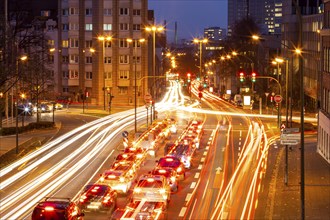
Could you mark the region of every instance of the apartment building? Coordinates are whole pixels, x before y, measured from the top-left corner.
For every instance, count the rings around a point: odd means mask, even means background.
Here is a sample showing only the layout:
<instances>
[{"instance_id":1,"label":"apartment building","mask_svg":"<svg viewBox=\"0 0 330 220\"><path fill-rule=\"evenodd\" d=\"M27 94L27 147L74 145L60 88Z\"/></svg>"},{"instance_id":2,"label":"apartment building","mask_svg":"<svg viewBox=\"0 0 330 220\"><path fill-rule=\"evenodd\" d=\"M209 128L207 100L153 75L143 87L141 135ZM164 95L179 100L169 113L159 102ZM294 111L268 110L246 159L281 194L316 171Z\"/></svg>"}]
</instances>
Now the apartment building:
<instances>
[{"instance_id":1,"label":"apartment building","mask_svg":"<svg viewBox=\"0 0 330 220\"><path fill-rule=\"evenodd\" d=\"M320 103L318 115L318 139L317 152L330 164L330 0L324 0L324 14L323 27L320 32L321 38L321 48L322 52L321 61L322 65L321 65L320 88L319 92L320 97L319 101Z\"/></svg>"},{"instance_id":2,"label":"apartment building","mask_svg":"<svg viewBox=\"0 0 330 220\"><path fill-rule=\"evenodd\" d=\"M58 11L57 30L49 34L50 39L54 40L54 50L55 90L56 96L69 97L71 101L81 102L83 98L88 103L99 106L103 106L107 110L111 105L134 105L135 90L137 92L137 99L138 105L143 104L143 95L148 92L148 83L146 79L148 74L148 39L149 34L144 30L148 23L148 0L87 0L83 1L75 0L58 0ZM137 87L135 88L135 76L137 79ZM132 38L132 43L126 40ZM139 40L145 38L145 43Z\"/></svg>"}]
</instances>

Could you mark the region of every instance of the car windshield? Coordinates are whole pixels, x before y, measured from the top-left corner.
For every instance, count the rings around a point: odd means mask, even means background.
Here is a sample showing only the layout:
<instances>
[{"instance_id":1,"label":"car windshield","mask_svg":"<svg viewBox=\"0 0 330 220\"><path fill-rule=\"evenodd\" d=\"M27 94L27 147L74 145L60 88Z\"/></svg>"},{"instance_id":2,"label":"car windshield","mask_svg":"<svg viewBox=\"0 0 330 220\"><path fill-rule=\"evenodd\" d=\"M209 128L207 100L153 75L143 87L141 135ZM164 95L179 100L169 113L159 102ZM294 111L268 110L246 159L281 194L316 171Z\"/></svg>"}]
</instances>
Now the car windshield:
<instances>
[{"instance_id":1,"label":"car windshield","mask_svg":"<svg viewBox=\"0 0 330 220\"><path fill-rule=\"evenodd\" d=\"M85 188L85 192L90 195L95 195L99 196L105 194L107 192L108 188L108 186L104 185L87 185Z\"/></svg>"},{"instance_id":2,"label":"car windshield","mask_svg":"<svg viewBox=\"0 0 330 220\"><path fill-rule=\"evenodd\" d=\"M104 174L105 178L105 179L110 180L118 179L122 174L124 172L120 171L109 171L111 172L107 172Z\"/></svg>"},{"instance_id":3,"label":"car windshield","mask_svg":"<svg viewBox=\"0 0 330 220\"><path fill-rule=\"evenodd\" d=\"M176 158L172 158L173 157L169 158L161 158L159 161L159 165L162 167L176 167L180 166L180 160Z\"/></svg>"},{"instance_id":4,"label":"car windshield","mask_svg":"<svg viewBox=\"0 0 330 220\"><path fill-rule=\"evenodd\" d=\"M162 186L162 181L154 179L142 179L144 180L140 180L138 183L138 187L154 188L161 188Z\"/></svg>"},{"instance_id":5,"label":"car windshield","mask_svg":"<svg viewBox=\"0 0 330 220\"><path fill-rule=\"evenodd\" d=\"M155 170L151 173L154 175L161 175L166 177L170 177L171 175L171 171L170 170L158 169L156 170Z\"/></svg>"}]
</instances>

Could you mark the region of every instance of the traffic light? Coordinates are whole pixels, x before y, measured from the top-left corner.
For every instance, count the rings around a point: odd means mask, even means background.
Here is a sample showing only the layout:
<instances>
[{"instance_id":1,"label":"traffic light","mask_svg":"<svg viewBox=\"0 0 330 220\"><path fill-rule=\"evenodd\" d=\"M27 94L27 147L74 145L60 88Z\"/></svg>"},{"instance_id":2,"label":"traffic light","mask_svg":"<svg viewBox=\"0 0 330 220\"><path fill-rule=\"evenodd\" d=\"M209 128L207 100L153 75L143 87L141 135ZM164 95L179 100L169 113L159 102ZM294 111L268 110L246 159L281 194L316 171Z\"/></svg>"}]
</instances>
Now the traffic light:
<instances>
[{"instance_id":1,"label":"traffic light","mask_svg":"<svg viewBox=\"0 0 330 220\"><path fill-rule=\"evenodd\" d=\"M252 82L256 82L256 73L254 72L252 72L251 76L251 80Z\"/></svg>"},{"instance_id":2,"label":"traffic light","mask_svg":"<svg viewBox=\"0 0 330 220\"><path fill-rule=\"evenodd\" d=\"M191 73L187 73L187 81L190 82Z\"/></svg>"},{"instance_id":3,"label":"traffic light","mask_svg":"<svg viewBox=\"0 0 330 220\"><path fill-rule=\"evenodd\" d=\"M199 92L198 95L199 98L201 99L203 96L202 92Z\"/></svg>"},{"instance_id":4,"label":"traffic light","mask_svg":"<svg viewBox=\"0 0 330 220\"><path fill-rule=\"evenodd\" d=\"M244 82L245 78L245 76L244 72L240 72L239 74L240 82Z\"/></svg>"},{"instance_id":5,"label":"traffic light","mask_svg":"<svg viewBox=\"0 0 330 220\"><path fill-rule=\"evenodd\" d=\"M207 83L205 81L203 84L204 89L205 88L207 87Z\"/></svg>"}]
</instances>

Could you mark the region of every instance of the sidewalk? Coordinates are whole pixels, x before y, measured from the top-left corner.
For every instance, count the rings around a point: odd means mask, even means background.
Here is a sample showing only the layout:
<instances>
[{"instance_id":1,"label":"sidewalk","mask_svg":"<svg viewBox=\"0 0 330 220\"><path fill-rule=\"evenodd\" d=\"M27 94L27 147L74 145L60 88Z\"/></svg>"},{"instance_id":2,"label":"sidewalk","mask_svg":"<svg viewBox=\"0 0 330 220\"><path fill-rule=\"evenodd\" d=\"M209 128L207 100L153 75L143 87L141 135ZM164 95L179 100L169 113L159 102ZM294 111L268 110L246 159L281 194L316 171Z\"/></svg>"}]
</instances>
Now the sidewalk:
<instances>
[{"instance_id":1,"label":"sidewalk","mask_svg":"<svg viewBox=\"0 0 330 220\"><path fill-rule=\"evenodd\" d=\"M284 146L281 150L277 158L278 165L277 173L274 173L275 176L273 184L273 190L275 191L268 215L268 219L301 219L301 206L302 206L300 181L301 175L301 153L300 146L298 145L293 147L291 151L288 152L288 185L285 185L284 181L285 169L285 155ZM305 181L305 219L330 219L330 166L316 151L316 138L315 136L310 139L305 140L304 149L304 161L305 167L304 171Z\"/></svg>"}]
</instances>

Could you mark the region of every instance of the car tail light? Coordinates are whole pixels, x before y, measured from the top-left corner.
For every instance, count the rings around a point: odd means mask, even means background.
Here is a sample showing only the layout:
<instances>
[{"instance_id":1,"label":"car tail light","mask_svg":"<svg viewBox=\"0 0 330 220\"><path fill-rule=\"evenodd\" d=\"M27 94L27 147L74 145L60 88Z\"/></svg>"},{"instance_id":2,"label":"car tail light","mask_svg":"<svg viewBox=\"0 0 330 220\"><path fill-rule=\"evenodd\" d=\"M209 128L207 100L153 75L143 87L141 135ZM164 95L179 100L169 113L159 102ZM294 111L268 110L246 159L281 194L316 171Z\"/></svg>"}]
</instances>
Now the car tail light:
<instances>
[{"instance_id":1,"label":"car tail light","mask_svg":"<svg viewBox=\"0 0 330 220\"><path fill-rule=\"evenodd\" d=\"M100 178L101 183L102 182L106 179L102 176L101 178Z\"/></svg>"},{"instance_id":2,"label":"car tail light","mask_svg":"<svg viewBox=\"0 0 330 220\"><path fill-rule=\"evenodd\" d=\"M182 168L180 166L178 169L177 167L177 172L181 172L182 170Z\"/></svg>"},{"instance_id":3,"label":"car tail light","mask_svg":"<svg viewBox=\"0 0 330 220\"><path fill-rule=\"evenodd\" d=\"M170 177L171 184L172 182L173 184L176 180L176 177L172 177L174 176Z\"/></svg>"},{"instance_id":4,"label":"car tail light","mask_svg":"<svg viewBox=\"0 0 330 220\"><path fill-rule=\"evenodd\" d=\"M124 182L125 180L125 178L123 177L121 177L119 178L120 182Z\"/></svg>"},{"instance_id":5,"label":"car tail light","mask_svg":"<svg viewBox=\"0 0 330 220\"><path fill-rule=\"evenodd\" d=\"M54 211L54 207L52 206L46 206L45 209L45 211Z\"/></svg>"},{"instance_id":6,"label":"car tail light","mask_svg":"<svg viewBox=\"0 0 330 220\"><path fill-rule=\"evenodd\" d=\"M136 188L135 187L134 192L139 193L141 192L141 189L140 188Z\"/></svg>"},{"instance_id":7,"label":"car tail light","mask_svg":"<svg viewBox=\"0 0 330 220\"><path fill-rule=\"evenodd\" d=\"M108 203L111 198L110 196L106 196L105 198L104 196L103 203Z\"/></svg>"}]
</instances>

